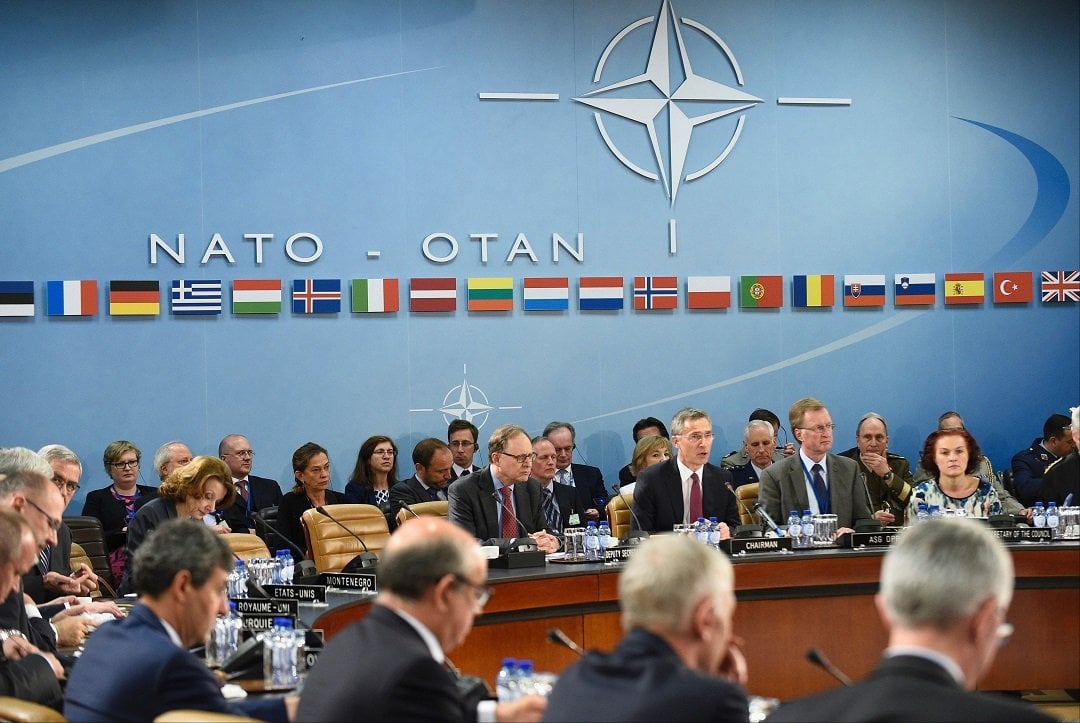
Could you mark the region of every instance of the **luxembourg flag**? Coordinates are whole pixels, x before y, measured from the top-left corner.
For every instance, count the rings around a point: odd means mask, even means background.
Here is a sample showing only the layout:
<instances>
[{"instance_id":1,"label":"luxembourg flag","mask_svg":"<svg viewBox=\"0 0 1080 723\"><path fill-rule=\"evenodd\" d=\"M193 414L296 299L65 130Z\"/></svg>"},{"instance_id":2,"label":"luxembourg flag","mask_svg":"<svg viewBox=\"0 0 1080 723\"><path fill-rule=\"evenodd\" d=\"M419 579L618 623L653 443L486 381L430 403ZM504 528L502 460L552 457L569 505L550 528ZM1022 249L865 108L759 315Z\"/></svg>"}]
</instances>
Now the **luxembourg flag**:
<instances>
[{"instance_id":1,"label":"luxembourg flag","mask_svg":"<svg viewBox=\"0 0 1080 723\"><path fill-rule=\"evenodd\" d=\"M885 275L844 275L844 307L872 307L885 306Z\"/></svg>"},{"instance_id":2,"label":"luxembourg flag","mask_svg":"<svg viewBox=\"0 0 1080 723\"><path fill-rule=\"evenodd\" d=\"M92 316L98 314L97 285L97 280L53 280L46 283L47 316Z\"/></svg>"}]
</instances>

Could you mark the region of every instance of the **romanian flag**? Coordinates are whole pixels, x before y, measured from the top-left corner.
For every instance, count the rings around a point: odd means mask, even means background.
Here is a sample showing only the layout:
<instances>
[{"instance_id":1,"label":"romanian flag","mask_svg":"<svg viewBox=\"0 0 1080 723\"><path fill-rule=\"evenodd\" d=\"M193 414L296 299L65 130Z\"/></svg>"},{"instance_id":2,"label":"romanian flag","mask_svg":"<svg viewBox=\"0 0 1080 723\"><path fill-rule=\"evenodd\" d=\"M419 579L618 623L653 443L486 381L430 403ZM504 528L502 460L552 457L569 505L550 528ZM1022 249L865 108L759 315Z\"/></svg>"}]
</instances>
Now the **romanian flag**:
<instances>
[{"instance_id":1,"label":"romanian flag","mask_svg":"<svg viewBox=\"0 0 1080 723\"><path fill-rule=\"evenodd\" d=\"M792 303L794 307L832 307L834 303L835 281L834 275L797 275L793 277L792 286Z\"/></svg>"},{"instance_id":2,"label":"romanian flag","mask_svg":"<svg viewBox=\"0 0 1080 723\"><path fill-rule=\"evenodd\" d=\"M885 275L844 275L844 307L877 307L885 305Z\"/></svg>"},{"instance_id":3,"label":"romanian flag","mask_svg":"<svg viewBox=\"0 0 1080 723\"><path fill-rule=\"evenodd\" d=\"M946 273L944 277L945 305L968 304L983 304L985 295L984 284L984 276L980 273Z\"/></svg>"},{"instance_id":4,"label":"romanian flag","mask_svg":"<svg viewBox=\"0 0 1080 723\"><path fill-rule=\"evenodd\" d=\"M678 294L678 282L676 276L636 276L634 280L634 310L668 310L677 308Z\"/></svg>"},{"instance_id":5,"label":"romanian flag","mask_svg":"<svg viewBox=\"0 0 1080 723\"><path fill-rule=\"evenodd\" d=\"M936 273L909 273L907 274L896 274L894 278L894 302L896 306L907 305L934 305L936 298Z\"/></svg>"},{"instance_id":6,"label":"romanian flag","mask_svg":"<svg viewBox=\"0 0 1080 723\"><path fill-rule=\"evenodd\" d=\"M513 311L513 279L509 277L470 277L467 281L467 310L479 312L498 311Z\"/></svg>"},{"instance_id":7,"label":"romanian flag","mask_svg":"<svg viewBox=\"0 0 1080 723\"><path fill-rule=\"evenodd\" d=\"M624 306L623 276L613 277L580 277L579 282L579 309L585 311L608 310L621 310Z\"/></svg>"},{"instance_id":8,"label":"romanian flag","mask_svg":"<svg viewBox=\"0 0 1080 723\"><path fill-rule=\"evenodd\" d=\"M237 279L233 281L232 310L234 314L280 314L282 307L282 285L280 279Z\"/></svg>"},{"instance_id":9,"label":"romanian flag","mask_svg":"<svg viewBox=\"0 0 1080 723\"><path fill-rule=\"evenodd\" d=\"M523 282L523 310L528 311L568 311L569 283L567 277L524 277Z\"/></svg>"},{"instance_id":10,"label":"romanian flag","mask_svg":"<svg viewBox=\"0 0 1080 723\"><path fill-rule=\"evenodd\" d=\"M1029 303L1033 301L1033 278L1031 272L994 272L993 277L994 288L993 293L993 300L994 304L1013 303Z\"/></svg>"},{"instance_id":11,"label":"romanian flag","mask_svg":"<svg viewBox=\"0 0 1080 723\"><path fill-rule=\"evenodd\" d=\"M399 284L397 278L378 278L374 279L352 279L352 302L351 311L355 313L382 313L399 311Z\"/></svg>"},{"instance_id":12,"label":"romanian flag","mask_svg":"<svg viewBox=\"0 0 1080 723\"><path fill-rule=\"evenodd\" d=\"M131 280L115 280L110 282L109 303L109 313L114 316L127 315L158 315L160 311L160 294L158 281Z\"/></svg>"},{"instance_id":13,"label":"romanian flag","mask_svg":"<svg viewBox=\"0 0 1080 723\"><path fill-rule=\"evenodd\" d=\"M56 280L46 282L47 316L92 316L98 314L97 285L97 280Z\"/></svg>"},{"instance_id":14,"label":"romanian flag","mask_svg":"<svg viewBox=\"0 0 1080 723\"><path fill-rule=\"evenodd\" d=\"M687 280L687 309L720 309L729 308L731 304L731 276L689 276Z\"/></svg>"},{"instance_id":15,"label":"romanian flag","mask_svg":"<svg viewBox=\"0 0 1080 723\"><path fill-rule=\"evenodd\" d=\"M742 276L740 282L740 308L778 308L783 306L783 276Z\"/></svg>"},{"instance_id":16,"label":"romanian flag","mask_svg":"<svg viewBox=\"0 0 1080 723\"><path fill-rule=\"evenodd\" d=\"M456 308L456 278L411 278L410 283L410 311L415 312L453 312Z\"/></svg>"}]
</instances>

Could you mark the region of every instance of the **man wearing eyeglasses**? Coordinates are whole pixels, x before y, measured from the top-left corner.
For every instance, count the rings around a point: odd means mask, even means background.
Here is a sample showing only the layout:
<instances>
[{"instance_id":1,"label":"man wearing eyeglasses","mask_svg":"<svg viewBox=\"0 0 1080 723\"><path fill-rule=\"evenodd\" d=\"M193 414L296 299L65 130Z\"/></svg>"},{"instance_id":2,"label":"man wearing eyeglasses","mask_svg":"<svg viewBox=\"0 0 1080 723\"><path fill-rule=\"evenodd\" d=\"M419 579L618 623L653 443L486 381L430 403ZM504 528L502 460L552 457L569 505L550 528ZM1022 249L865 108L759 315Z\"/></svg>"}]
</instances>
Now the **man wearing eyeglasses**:
<instances>
[{"instance_id":1,"label":"man wearing eyeglasses","mask_svg":"<svg viewBox=\"0 0 1080 723\"><path fill-rule=\"evenodd\" d=\"M695 523L699 517L716 517L721 524L721 539L729 539L730 529L740 524L737 501L730 489L731 473L708 462L714 438L710 419L705 410L686 408L676 413L670 424L672 441L677 449L677 457L650 466L639 473L634 491L633 509L635 513L632 517L634 528L652 532L669 532L678 524Z\"/></svg>"},{"instance_id":2,"label":"man wearing eyeglasses","mask_svg":"<svg viewBox=\"0 0 1080 723\"><path fill-rule=\"evenodd\" d=\"M554 445L556 456L555 482L575 488L579 509L585 510L583 522L599 520L601 510L605 508L608 496L600 469L590 465L573 463L573 454L576 448L576 431L570 422L553 421L546 426L543 433Z\"/></svg>"},{"instance_id":3,"label":"man wearing eyeglasses","mask_svg":"<svg viewBox=\"0 0 1080 723\"><path fill-rule=\"evenodd\" d=\"M988 672L999 649L1012 633L1012 626L1005 622L1014 587L1013 560L1003 544L984 525L969 519L948 518L920 523L905 529L884 557L879 594L874 599L889 635L889 643L877 668L864 681L784 705L769 717L769 722L842 720L849 721L1050 721L1054 719L1025 704L993 695L974 692L978 681Z\"/></svg>"},{"instance_id":4,"label":"man wearing eyeglasses","mask_svg":"<svg viewBox=\"0 0 1080 723\"><path fill-rule=\"evenodd\" d=\"M255 525L253 514L263 509L279 505L283 496L280 486L276 480L265 478L250 474L255 454L247 438L238 434L231 434L224 437L219 444L219 456L230 469L237 495L233 505L220 511L221 517L229 526L233 532L255 532Z\"/></svg>"},{"instance_id":5,"label":"man wearing eyeglasses","mask_svg":"<svg viewBox=\"0 0 1080 723\"><path fill-rule=\"evenodd\" d=\"M790 510L803 511L809 509L812 514L833 514L837 516L838 535L852 531L855 521L872 518L866 491L860 478L858 465L854 460L830 453L833 443L835 426L827 409L822 402L812 398L803 398L794 403L789 411L789 421L794 435L800 444L799 452L765 469L760 477L759 500L773 520L782 525Z\"/></svg>"},{"instance_id":6,"label":"man wearing eyeglasses","mask_svg":"<svg viewBox=\"0 0 1080 723\"><path fill-rule=\"evenodd\" d=\"M453 453L453 462L451 470L451 481L480 470L473 462L476 453L479 448L478 441L478 428L471 422L465 419L455 419L449 423L447 431L447 443Z\"/></svg>"},{"instance_id":7,"label":"man wearing eyeglasses","mask_svg":"<svg viewBox=\"0 0 1080 723\"><path fill-rule=\"evenodd\" d=\"M528 536L536 540L539 549L548 553L558 551L558 539L545 531L546 519L543 512L540 484L530 477L534 455L531 441L526 431L518 425L509 424L496 429L488 442L490 465L479 472L459 479L449 486L449 520L479 539L488 542Z\"/></svg>"},{"instance_id":8,"label":"man wearing eyeglasses","mask_svg":"<svg viewBox=\"0 0 1080 723\"><path fill-rule=\"evenodd\" d=\"M462 644L491 593L485 585L488 567L474 539L442 518L426 517L408 519L390 538L381 555L379 569L379 596L364 619L342 630L327 645L306 678L296 721L356 720L377 721L439 720L444 721L539 721L547 702L533 694L509 703L481 700L486 695L481 686L464 686L445 655Z\"/></svg>"}]
</instances>

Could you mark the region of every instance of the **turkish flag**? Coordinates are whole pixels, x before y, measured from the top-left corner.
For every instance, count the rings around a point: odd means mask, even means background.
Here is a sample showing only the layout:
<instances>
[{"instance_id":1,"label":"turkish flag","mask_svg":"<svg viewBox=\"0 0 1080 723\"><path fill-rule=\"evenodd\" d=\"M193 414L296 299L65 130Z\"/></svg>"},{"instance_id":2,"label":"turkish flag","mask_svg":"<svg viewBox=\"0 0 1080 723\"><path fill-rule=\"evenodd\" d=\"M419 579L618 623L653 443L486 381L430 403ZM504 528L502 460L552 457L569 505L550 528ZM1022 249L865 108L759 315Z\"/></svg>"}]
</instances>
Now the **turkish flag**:
<instances>
[{"instance_id":1,"label":"turkish flag","mask_svg":"<svg viewBox=\"0 0 1080 723\"><path fill-rule=\"evenodd\" d=\"M993 277L993 300L994 304L1013 303L1029 303L1033 301L1033 281L1031 272L994 272Z\"/></svg>"}]
</instances>

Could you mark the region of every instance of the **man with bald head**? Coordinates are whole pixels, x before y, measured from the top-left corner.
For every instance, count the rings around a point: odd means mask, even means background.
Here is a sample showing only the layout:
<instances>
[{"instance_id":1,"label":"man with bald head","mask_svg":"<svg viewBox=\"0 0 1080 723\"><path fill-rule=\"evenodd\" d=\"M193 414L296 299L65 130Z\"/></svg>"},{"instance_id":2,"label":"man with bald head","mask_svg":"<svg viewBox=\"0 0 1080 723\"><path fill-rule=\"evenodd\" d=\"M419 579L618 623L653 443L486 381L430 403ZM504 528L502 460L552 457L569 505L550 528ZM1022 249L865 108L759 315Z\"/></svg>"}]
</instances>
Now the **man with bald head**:
<instances>
[{"instance_id":1,"label":"man with bald head","mask_svg":"<svg viewBox=\"0 0 1080 723\"><path fill-rule=\"evenodd\" d=\"M908 459L888 451L889 439L886 421L876 412L869 412L860 419L855 432L856 446L839 454L857 462L872 505L873 517L884 525L904 525L908 500L915 485Z\"/></svg>"},{"instance_id":2,"label":"man with bald head","mask_svg":"<svg viewBox=\"0 0 1080 723\"><path fill-rule=\"evenodd\" d=\"M279 505L283 496L280 486L276 480L250 474L253 464L255 453L247 438L239 434L228 434L220 441L218 449L219 456L230 469L233 485L237 492L234 504L227 508L220 510L221 517L233 532L255 532L256 524L253 515L263 509Z\"/></svg>"},{"instance_id":3,"label":"man with bald head","mask_svg":"<svg viewBox=\"0 0 1080 723\"><path fill-rule=\"evenodd\" d=\"M491 593L485 585L487 566L475 539L442 518L424 517L408 519L392 536L383 551L378 569L379 595L366 617L338 633L327 645L306 680L298 712L298 721L355 720L359 714L365 721L416 720L470 721L475 720L538 720L545 707L545 699L530 695L507 704L478 700L463 693L448 665L445 653L461 645Z\"/></svg>"}]
</instances>

